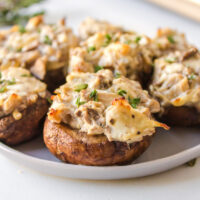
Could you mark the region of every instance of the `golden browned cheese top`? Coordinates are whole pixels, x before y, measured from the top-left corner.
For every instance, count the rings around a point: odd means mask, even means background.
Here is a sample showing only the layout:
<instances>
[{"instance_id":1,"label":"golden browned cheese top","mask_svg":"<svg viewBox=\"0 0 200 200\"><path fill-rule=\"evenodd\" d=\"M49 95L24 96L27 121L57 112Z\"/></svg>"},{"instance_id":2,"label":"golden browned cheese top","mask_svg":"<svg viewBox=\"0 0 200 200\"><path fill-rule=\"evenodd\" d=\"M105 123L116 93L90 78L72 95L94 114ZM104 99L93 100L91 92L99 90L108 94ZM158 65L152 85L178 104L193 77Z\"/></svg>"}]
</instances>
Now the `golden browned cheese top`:
<instances>
[{"instance_id":1,"label":"golden browned cheese top","mask_svg":"<svg viewBox=\"0 0 200 200\"><path fill-rule=\"evenodd\" d=\"M10 29L0 31L0 61L1 69L11 66L30 68L34 74L42 80L48 70L54 70L63 67L67 65L69 49L77 45L77 39L70 29L65 26L65 21L61 20L56 24L44 24L42 16L38 16L29 20L29 21L25 27L19 26L14 26Z\"/></svg>"},{"instance_id":2,"label":"golden browned cheese top","mask_svg":"<svg viewBox=\"0 0 200 200\"><path fill-rule=\"evenodd\" d=\"M86 39L96 33L103 32L107 32L109 34L113 34L119 32L124 32L123 28L121 27L116 26L106 21L97 20L90 17L89 17L82 21L79 27L79 35L81 38L82 39Z\"/></svg>"},{"instance_id":3,"label":"golden browned cheese top","mask_svg":"<svg viewBox=\"0 0 200 200\"><path fill-rule=\"evenodd\" d=\"M24 109L29 105L35 103L38 99L39 97L44 98L46 97L46 84L43 83L32 76L28 70L21 68L10 67L8 68L0 71L0 104L0 117L2 117L12 113L14 118L16 119L20 119L22 117L20 111Z\"/></svg>"},{"instance_id":4,"label":"golden browned cheese top","mask_svg":"<svg viewBox=\"0 0 200 200\"><path fill-rule=\"evenodd\" d=\"M151 113L159 112L160 107L158 102L149 96L147 91L143 90L138 82L130 80L122 76L118 78L115 78L110 70L101 70L96 73L80 73L74 72L68 75L66 84L62 86L56 91L57 95L53 96L53 103L48 114L48 119L56 123L60 123L62 122L71 126L72 128L77 129L90 135L105 134L110 141L118 141L129 142L140 141L144 136L154 134L156 126L163 126L151 118Z\"/></svg>"},{"instance_id":5,"label":"golden browned cheese top","mask_svg":"<svg viewBox=\"0 0 200 200\"><path fill-rule=\"evenodd\" d=\"M100 67L105 69L109 69L114 72L114 75L118 73L129 78L134 80L138 79L138 74L145 72L147 73L151 71L151 66L147 65L151 63L150 53L147 48L151 41L147 36L141 35L134 33L121 33L109 34L106 32L98 32L86 40L81 42L79 47L72 49L70 53L69 69L67 70L70 72L74 71L77 72L94 72Z\"/></svg>"},{"instance_id":6,"label":"golden browned cheese top","mask_svg":"<svg viewBox=\"0 0 200 200\"><path fill-rule=\"evenodd\" d=\"M191 48L184 52L178 52L172 53L155 61L155 65L153 77L153 81L150 87L151 92L154 97L160 100L162 106L167 107L171 105L176 106L187 106L196 107L200 112L200 55L197 49Z\"/></svg>"}]
</instances>

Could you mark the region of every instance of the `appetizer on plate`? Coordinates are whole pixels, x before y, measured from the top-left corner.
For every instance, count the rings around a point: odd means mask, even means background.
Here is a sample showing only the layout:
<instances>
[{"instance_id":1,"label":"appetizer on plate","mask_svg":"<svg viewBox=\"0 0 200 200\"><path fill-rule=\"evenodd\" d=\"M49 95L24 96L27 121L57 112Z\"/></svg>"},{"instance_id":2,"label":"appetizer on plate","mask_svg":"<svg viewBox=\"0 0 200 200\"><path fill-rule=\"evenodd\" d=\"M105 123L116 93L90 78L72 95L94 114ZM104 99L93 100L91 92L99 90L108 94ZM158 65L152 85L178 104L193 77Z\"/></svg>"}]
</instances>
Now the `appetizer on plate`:
<instances>
[{"instance_id":1,"label":"appetizer on plate","mask_svg":"<svg viewBox=\"0 0 200 200\"><path fill-rule=\"evenodd\" d=\"M147 48L151 41L148 37L143 35L139 35L135 33L121 33L109 34L105 32L99 32L90 37L86 40L81 42L79 47L70 50L70 58L68 72L96 72L102 69L110 69L117 76L122 75L133 80L138 80L143 83L145 78L150 76L152 67L151 64L151 58L149 57L150 53Z\"/></svg>"},{"instance_id":2,"label":"appetizer on plate","mask_svg":"<svg viewBox=\"0 0 200 200\"><path fill-rule=\"evenodd\" d=\"M47 88L51 91L58 87L65 82L66 68L68 64L68 53L70 48L77 46L77 39L70 29L65 26L65 21L61 20L56 24L44 24L42 16L37 16L29 20L29 21L25 27L17 25L8 30L0 30L0 68L3 69L9 67L9 66L22 67L29 69L33 75L47 83Z\"/></svg>"},{"instance_id":3,"label":"appetizer on plate","mask_svg":"<svg viewBox=\"0 0 200 200\"><path fill-rule=\"evenodd\" d=\"M159 115L164 120L168 123L175 125L179 125L186 126L198 124L200 123L200 66L200 54L196 48L191 48L184 52L178 51L174 53L171 53L164 57L160 58L155 61L154 74L153 72L152 82L150 86L150 91L153 97L159 101L161 105L161 111Z\"/></svg>"},{"instance_id":4,"label":"appetizer on plate","mask_svg":"<svg viewBox=\"0 0 200 200\"><path fill-rule=\"evenodd\" d=\"M15 145L28 140L32 138L37 134L41 133L42 127L42 120L45 116L48 110L49 105L47 100L48 94L46 89L46 85L35 78L31 76L30 72L26 69L13 67L8 68L0 71L0 140L10 145Z\"/></svg>"},{"instance_id":5,"label":"appetizer on plate","mask_svg":"<svg viewBox=\"0 0 200 200\"><path fill-rule=\"evenodd\" d=\"M76 164L93 165L110 165L127 163L132 161L142 154L147 149L151 142L151 138L155 132L155 127L162 127L168 129L166 125L158 122L153 119L151 114L159 111L160 107L159 103L148 95L147 91L143 90L138 82L126 78L122 76L119 78L114 78L113 73L109 70L101 70L96 73L82 73L72 72L67 78L67 83L56 90L56 95L52 98L53 102L49 110L44 129L44 140L47 147L51 153L55 155L60 159L64 161Z\"/></svg>"},{"instance_id":6,"label":"appetizer on plate","mask_svg":"<svg viewBox=\"0 0 200 200\"><path fill-rule=\"evenodd\" d=\"M155 38L151 39L144 35L122 29L122 28L115 26L105 21L100 21L90 18L88 18L82 22L79 28L79 32L80 36L83 40L80 42L79 47L72 49L70 53L70 58L68 72L76 71L77 72L94 72L104 68L112 70L116 74L120 74L134 80L138 80L143 86L145 88L151 76L154 59L160 57L176 50L183 51L189 48L190 46L187 42L184 35L168 28L158 30Z\"/></svg>"}]
</instances>

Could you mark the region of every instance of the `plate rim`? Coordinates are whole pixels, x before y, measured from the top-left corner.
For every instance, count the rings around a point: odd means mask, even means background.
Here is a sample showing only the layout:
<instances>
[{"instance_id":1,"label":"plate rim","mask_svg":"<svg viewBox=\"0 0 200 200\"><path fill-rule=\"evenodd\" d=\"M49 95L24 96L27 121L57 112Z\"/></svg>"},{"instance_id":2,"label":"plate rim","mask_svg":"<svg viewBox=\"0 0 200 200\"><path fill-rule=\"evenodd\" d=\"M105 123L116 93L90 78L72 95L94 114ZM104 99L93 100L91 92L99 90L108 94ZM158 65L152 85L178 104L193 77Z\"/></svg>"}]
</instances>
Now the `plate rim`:
<instances>
[{"instance_id":1,"label":"plate rim","mask_svg":"<svg viewBox=\"0 0 200 200\"><path fill-rule=\"evenodd\" d=\"M20 151L8 146L0 141L0 152L5 155L9 157L13 160L35 170L48 174L54 175L62 177L73 178L77 179L104 180L124 179L131 178L142 177L159 173L166 171L183 164L190 160L200 156L200 144L175 154L162 158L140 163L134 163L129 165L117 166L92 166L76 165L68 163L57 162L40 158L35 157L24 153ZM118 173L122 170L127 173L123 174ZM60 169L52 172L51 170L55 168ZM151 169L144 172L145 169ZM112 174L108 173L112 172Z\"/></svg>"}]
</instances>

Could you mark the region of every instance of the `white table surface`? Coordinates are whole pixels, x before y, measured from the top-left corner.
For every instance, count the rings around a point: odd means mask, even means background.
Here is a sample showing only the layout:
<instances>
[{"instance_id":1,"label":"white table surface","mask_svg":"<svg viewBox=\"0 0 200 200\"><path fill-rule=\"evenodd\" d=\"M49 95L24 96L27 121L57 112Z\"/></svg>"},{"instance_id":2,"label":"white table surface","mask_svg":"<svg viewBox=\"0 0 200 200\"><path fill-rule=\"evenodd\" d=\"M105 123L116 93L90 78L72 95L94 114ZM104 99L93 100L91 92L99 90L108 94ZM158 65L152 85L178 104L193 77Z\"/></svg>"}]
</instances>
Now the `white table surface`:
<instances>
[{"instance_id":1,"label":"white table surface","mask_svg":"<svg viewBox=\"0 0 200 200\"><path fill-rule=\"evenodd\" d=\"M56 200L64 199L75 200L77 199L114 200L120 199L153 200L185 199L200 200L200 159L194 167L189 167L183 166L164 173L142 178L126 180L112 181L95 181L75 180L50 176L33 171L22 166L0 155L0 200L11 200L15 199L26 200L37 200L41 199ZM109 20L117 24L122 24L126 27L132 29L152 35L158 27L163 27L168 26L177 29L186 33L190 42L200 46L200 24L140 0L109 0L105 1L83 0L48 0L40 6L48 9L48 21L55 21L64 15L68 16L70 26L75 28L80 21L80 18L91 16ZM69 20L73 18L73 23Z\"/></svg>"}]
</instances>

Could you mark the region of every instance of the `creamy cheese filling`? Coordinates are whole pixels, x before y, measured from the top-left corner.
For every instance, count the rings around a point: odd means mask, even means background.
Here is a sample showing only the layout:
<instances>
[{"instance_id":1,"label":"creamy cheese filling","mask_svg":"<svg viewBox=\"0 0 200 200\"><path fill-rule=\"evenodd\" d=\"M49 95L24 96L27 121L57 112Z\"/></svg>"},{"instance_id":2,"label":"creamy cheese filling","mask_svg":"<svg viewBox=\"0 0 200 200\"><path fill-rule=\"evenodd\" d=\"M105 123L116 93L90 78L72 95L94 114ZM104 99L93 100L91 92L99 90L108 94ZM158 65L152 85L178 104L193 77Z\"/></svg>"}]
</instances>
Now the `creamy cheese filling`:
<instances>
[{"instance_id":1,"label":"creamy cheese filling","mask_svg":"<svg viewBox=\"0 0 200 200\"><path fill-rule=\"evenodd\" d=\"M62 20L56 24L50 25L43 22L42 16L38 16L31 19L30 20L25 27L19 26L15 26L8 30L0 31L0 64L2 69L12 66L31 68L32 73L38 77L43 79L47 71L56 69L67 66L69 49L77 45L77 39L70 29L65 26L65 22L66 21Z\"/></svg>"},{"instance_id":2,"label":"creamy cheese filling","mask_svg":"<svg viewBox=\"0 0 200 200\"><path fill-rule=\"evenodd\" d=\"M167 107L171 105L176 106L185 106L196 107L200 112L200 79L199 75L200 69L200 55L198 51L193 48L188 50L185 52L178 52L172 53L165 57L156 60L155 65L153 77L153 81L150 87L151 92L154 97L159 99L161 103L162 107Z\"/></svg>"},{"instance_id":3,"label":"creamy cheese filling","mask_svg":"<svg viewBox=\"0 0 200 200\"><path fill-rule=\"evenodd\" d=\"M33 104L37 101L38 97L45 98L46 96L46 85L35 78L31 76L30 72L28 70L21 68L9 67L8 69L2 70L0 72L0 117L13 113L13 116L18 119L21 118L20 111L26 108L29 104Z\"/></svg>"},{"instance_id":4,"label":"creamy cheese filling","mask_svg":"<svg viewBox=\"0 0 200 200\"><path fill-rule=\"evenodd\" d=\"M94 19L90 17L89 17L82 21L82 22L79 27L79 34L82 39L86 39L96 33L101 32L106 32L110 34L116 33L119 32L124 32L124 31L121 27L115 26L105 21L102 21Z\"/></svg>"},{"instance_id":5,"label":"creamy cheese filling","mask_svg":"<svg viewBox=\"0 0 200 200\"><path fill-rule=\"evenodd\" d=\"M101 69L108 69L112 70L116 74L120 74L124 76L128 77L132 79L136 79L144 73L150 73L151 69L150 63L151 58L148 49L144 50L149 44L151 40L146 36L133 33L121 33L109 34L105 32L99 32L90 37L86 40L81 42L80 47L71 50L70 55L69 67L68 72L73 72L71 71L80 72L95 72Z\"/></svg>"},{"instance_id":6,"label":"creamy cheese filling","mask_svg":"<svg viewBox=\"0 0 200 200\"><path fill-rule=\"evenodd\" d=\"M151 43L149 46L149 48L151 52L154 57L160 57L165 55L171 52L176 51L182 51L186 50L192 46L190 45L189 45L186 39L184 34L168 28L161 28L163 29L158 29L156 36L153 38Z\"/></svg>"},{"instance_id":7,"label":"creamy cheese filling","mask_svg":"<svg viewBox=\"0 0 200 200\"><path fill-rule=\"evenodd\" d=\"M110 70L101 70L96 73L78 73L74 72L68 75L66 84L62 86L55 92L58 94L52 97L53 103L50 108L48 115L49 120L58 123L64 122L72 127L90 135L105 134L109 141L114 141L133 142L142 140L143 137L147 135L152 135L155 131L155 126L163 126L163 125L153 120L151 114L159 111L160 107L159 103L148 95L148 92L143 90L138 82L130 80L122 76L119 78L115 78Z\"/></svg>"}]
</instances>

